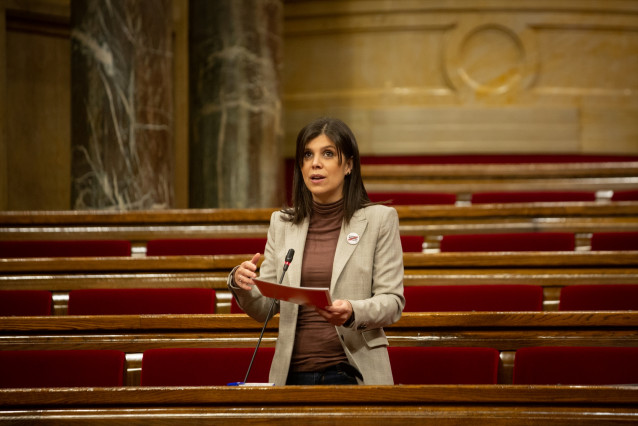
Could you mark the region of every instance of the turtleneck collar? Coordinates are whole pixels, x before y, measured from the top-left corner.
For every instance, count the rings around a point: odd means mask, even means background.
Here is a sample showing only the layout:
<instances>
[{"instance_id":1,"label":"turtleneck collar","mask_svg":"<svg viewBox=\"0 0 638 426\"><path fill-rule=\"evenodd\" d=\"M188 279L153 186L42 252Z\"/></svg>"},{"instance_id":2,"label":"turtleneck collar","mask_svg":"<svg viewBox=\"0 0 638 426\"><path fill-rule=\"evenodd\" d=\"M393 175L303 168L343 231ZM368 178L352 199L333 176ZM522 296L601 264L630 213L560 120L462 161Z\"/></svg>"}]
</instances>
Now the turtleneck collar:
<instances>
[{"instance_id":1,"label":"turtleneck collar","mask_svg":"<svg viewBox=\"0 0 638 426\"><path fill-rule=\"evenodd\" d=\"M313 200L312 208L314 213L318 215L325 216L333 215L342 211L344 203L343 198L335 202L326 204L322 204L318 203Z\"/></svg>"}]
</instances>

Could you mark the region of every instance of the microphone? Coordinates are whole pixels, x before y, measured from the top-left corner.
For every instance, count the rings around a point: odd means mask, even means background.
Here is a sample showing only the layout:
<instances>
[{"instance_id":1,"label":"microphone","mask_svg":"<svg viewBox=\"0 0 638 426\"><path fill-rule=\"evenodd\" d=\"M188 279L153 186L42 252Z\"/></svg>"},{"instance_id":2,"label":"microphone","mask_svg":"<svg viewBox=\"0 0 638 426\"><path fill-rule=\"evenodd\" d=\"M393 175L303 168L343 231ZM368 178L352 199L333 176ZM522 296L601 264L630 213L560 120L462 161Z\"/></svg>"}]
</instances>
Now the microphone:
<instances>
[{"instance_id":1,"label":"microphone","mask_svg":"<svg viewBox=\"0 0 638 426\"><path fill-rule=\"evenodd\" d=\"M251 370L254 360L263 337L264 332L268 322L271 318L276 299L273 299L265 321L261 331L261 333L249 365L245 378L243 383L247 383L249 374ZM278 283L281 284L288 268L293 259L295 251L291 247L288 251L286 255L283 267L283 272Z\"/></svg>"},{"instance_id":2,"label":"microphone","mask_svg":"<svg viewBox=\"0 0 638 426\"><path fill-rule=\"evenodd\" d=\"M289 249L285 258L282 275L279 281L279 284L281 284L283 280L285 273L288 269L289 266L293 259L295 252L293 248Z\"/></svg>"}]
</instances>

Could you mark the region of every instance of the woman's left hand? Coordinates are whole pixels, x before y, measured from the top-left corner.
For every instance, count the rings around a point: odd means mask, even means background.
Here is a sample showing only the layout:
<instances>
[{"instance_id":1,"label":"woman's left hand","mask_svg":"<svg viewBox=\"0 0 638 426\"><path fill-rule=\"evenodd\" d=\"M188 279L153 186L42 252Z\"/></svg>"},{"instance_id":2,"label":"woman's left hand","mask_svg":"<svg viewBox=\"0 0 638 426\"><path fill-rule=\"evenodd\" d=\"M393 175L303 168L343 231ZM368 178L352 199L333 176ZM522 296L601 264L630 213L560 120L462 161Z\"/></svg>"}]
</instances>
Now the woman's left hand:
<instances>
[{"instance_id":1,"label":"woman's left hand","mask_svg":"<svg viewBox=\"0 0 638 426\"><path fill-rule=\"evenodd\" d=\"M353 311L352 306L349 301L345 300L335 300L332 305L327 307L324 309L317 307L315 309L318 313L330 323L336 326L340 326L344 324L351 316Z\"/></svg>"}]
</instances>

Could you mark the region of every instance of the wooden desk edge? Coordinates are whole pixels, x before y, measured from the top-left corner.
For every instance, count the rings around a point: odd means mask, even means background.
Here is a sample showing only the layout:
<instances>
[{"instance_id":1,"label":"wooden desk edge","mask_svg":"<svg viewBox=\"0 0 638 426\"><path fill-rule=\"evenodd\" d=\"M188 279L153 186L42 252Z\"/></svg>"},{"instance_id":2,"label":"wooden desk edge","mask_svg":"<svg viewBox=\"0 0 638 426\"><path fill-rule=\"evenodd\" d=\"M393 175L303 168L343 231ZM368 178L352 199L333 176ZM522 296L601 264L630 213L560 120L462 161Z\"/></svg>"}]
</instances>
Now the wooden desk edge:
<instances>
[{"instance_id":1,"label":"wooden desk edge","mask_svg":"<svg viewBox=\"0 0 638 426\"><path fill-rule=\"evenodd\" d=\"M0 273L53 272L62 272L81 271L85 272L144 271L220 271L229 272L233 267L250 258L251 254L235 255L142 257L62 258L40 258L0 259ZM440 268L448 266L465 267L482 266L501 267L528 266L554 268L572 266L590 267L599 266L638 266L638 251L606 251L584 252L558 251L560 252L480 252L458 253L403 253L404 268Z\"/></svg>"},{"instance_id":2,"label":"wooden desk edge","mask_svg":"<svg viewBox=\"0 0 638 426\"><path fill-rule=\"evenodd\" d=\"M596 405L631 406L638 411L638 386L561 386L539 385L397 385L393 386L303 386L281 387L139 387L0 389L0 407L94 406L159 405L163 406L172 405L206 404L223 406L262 405L321 405L328 404L347 405L356 404L393 405L399 403L406 405L447 404L453 403L488 404L499 404Z\"/></svg>"},{"instance_id":3,"label":"wooden desk edge","mask_svg":"<svg viewBox=\"0 0 638 426\"><path fill-rule=\"evenodd\" d=\"M513 329L539 328L543 329L560 328L638 328L638 311L542 311L540 312L446 312L404 313L397 323L384 327L388 330L418 328L434 329L441 328L461 328L465 329L486 328ZM0 317L0 332L4 333L48 331L149 330L245 330L257 332L263 325L244 314L225 314L193 315L117 315L69 316ZM277 329L279 320L277 314L268 324L268 329Z\"/></svg>"}]
</instances>

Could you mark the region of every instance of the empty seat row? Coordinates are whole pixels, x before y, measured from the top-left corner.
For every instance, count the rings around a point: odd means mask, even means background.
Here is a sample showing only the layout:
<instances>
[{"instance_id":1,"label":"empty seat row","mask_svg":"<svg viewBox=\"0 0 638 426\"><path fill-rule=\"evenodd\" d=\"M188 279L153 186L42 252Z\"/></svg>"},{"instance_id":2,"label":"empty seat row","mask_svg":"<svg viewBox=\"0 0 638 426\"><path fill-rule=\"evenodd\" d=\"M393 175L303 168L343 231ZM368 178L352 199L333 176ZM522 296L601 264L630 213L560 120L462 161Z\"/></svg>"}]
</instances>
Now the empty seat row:
<instances>
[{"instance_id":1,"label":"empty seat row","mask_svg":"<svg viewBox=\"0 0 638 426\"><path fill-rule=\"evenodd\" d=\"M525 347L517 350L514 357L513 384L589 385L638 384L638 347ZM492 348L470 347L388 347L395 384L496 384L500 359L498 351Z\"/></svg>"},{"instance_id":2,"label":"empty seat row","mask_svg":"<svg viewBox=\"0 0 638 426\"><path fill-rule=\"evenodd\" d=\"M470 194L470 204L530 203L545 202L595 202L597 198L597 193L593 191L518 191L514 192L478 192ZM457 201L457 194L451 193L423 192L369 192L369 197L373 202L386 203L393 205L454 205ZM627 190L623 191L614 191L610 201L638 201L638 190Z\"/></svg>"},{"instance_id":3,"label":"empty seat row","mask_svg":"<svg viewBox=\"0 0 638 426\"><path fill-rule=\"evenodd\" d=\"M497 284L493 285L452 285L408 286L404 287L404 294L406 301L404 312L487 312L542 311L544 293L543 286L514 284ZM559 300L559 311L585 311L638 310L638 284L604 284L602 285L574 285L561 288ZM231 301L231 313L237 314L243 312L233 297Z\"/></svg>"},{"instance_id":4,"label":"empty seat row","mask_svg":"<svg viewBox=\"0 0 638 426\"><path fill-rule=\"evenodd\" d=\"M499 252L522 251L573 251L575 248L575 237L574 233L552 232L544 233L513 233L491 234L469 234L445 235L440 239L439 250L442 252Z\"/></svg>"},{"instance_id":5,"label":"empty seat row","mask_svg":"<svg viewBox=\"0 0 638 426\"><path fill-rule=\"evenodd\" d=\"M74 290L69 293L68 315L130 315L153 314L211 314L216 312L216 293L214 289L194 288L138 288L134 289L86 289ZM543 287L534 285L499 285L406 286L404 290L406 301L405 312L492 311L543 311ZM562 288L559 301L559 310L638 310L638 284L606 284L602 285L575 285ZM52 292L40 290L1 290L0 295L0 316L45 316L51 314ZM242 313L234 298L231 303L231 313Z\"/></svg>"},{"instance_id":6,"label":"empty seat row","mask_svg":"<svg viewBox=\"0 0 638 426\"><path fill-rule=\"evenodd\" d=\"M575 234L566 232L525 232L521 233L491 233L442 235L438 249L442 252L484 252L507 251L574 251L576 243ZM127 241L112 241L0 241L0 258L72 257L131 256L131 244ZM162 239L148 241L146 251L146 256L179 256L202 255L242 254L265 253L266 238L208 238L206 239ZM591 251L638 250L638 232L598 232L591 235ZM404 252L423 252L424 237L416 235L401 235L401 243Z\"/></svg>"},{"instance_id":7,"label":"empty seat row","mask_svg":"<svg viewBox=\"0 0 638 426\"><path fill-rule=\"evenodd\" d=\"M543 287L534 285L509 285L499 284L497 285L456 285L408 286L404 287L404 294L406 301L404 312L481 312L543 311ZM603 285L574 285L561 288L559 300L559 311L585 311L638 310L638 284L605 284ZM231 313L244 313L233 297L231 301Z\"/></svg>"},{"instance_id":8,"label":"empty seat row","mask_svg":"<svg viewBox=\"0 0 638 426\"><path fill-rule=\"evenodd\" d=\"M35 258L58 257L113 257L118 256L127 257L132 255L131 242L122 240L50 240L36 241L9 240L0 242L0 258ZM161 239L148 241L146 249L147 256L170 256L240 254L263 252L266 244L266 237L259 238L222 238L200 239Z\"/></svg>"},{"instance_id":9,"label":"empty seat row","mask_svg":"<svg viewBox=\"0 0 638 426\"><path fill-rule=\"evenodd\" d=\"M20 350L18 351L0 351L0 388L80 387L105 387L122 386L125 374L125 353L117 350ZM254 350L254 348L172 348L168 349L149 349L143 353L141 383L144 386L219 386L234 382L244 381ZM251 368L250 381L264 383L268 381L268 374L274 353L274 348L261 347Z\"/></svg>"},{"instance_id":10,"label":"empty seat row","mask_svg":"<svg viewBox=\"0 0 638 426\"><path fill-rule=\"evenodd\" d=\"M553 347L523 347L514 354L513 384L588 385L617 385L638 383L638 347ZM0 351L0 388L79 387L103 387L122 386L125 372L125 353L113 350L80 350L40 351ZM497 384L500 356L499 350L486 347L392 347L388 349L395 384ZM223 386L230 383L244 381L253 352L253 348L168 348L146 350L142 356L141 386ZM248 382L266 383L275 348L260 348L248 376Z\"/></svg>"},{"instance_id":11,"label":"empty seat row","mask_svg":"<svg viewBox=\"0 0 638 426\"><path fill-rule=\"evenodd\" d=\"M575 235L571 233L557 232L543 232L535 233L471 234L445 235L440 240L439 251L444 252L481 252L532 251L573 251L575 247ZM591 251L638 250L638 232L602 232L591 234Z\"/></svg>"},{"instance_id":12,"label":"empty seat row","mask_svg":"<svg viewBox=\"0 0 638 426\"><path fill-rule=\"evenodd\" d=\"M61 240L33 241L9 240L0 242L0 258L32 258L63 257L98 257L131 256L131 245L130 241L116 240ZM254 238L200 238L178 239L158 239L148 241L146 245L146 256L185 256L264 253L267 239L262 237ZM421 252L424 240L423 236L400 236L404 252Z\"/></svg>"},{"instance_id":13,"label":"empty seat row","mask_svg":"<svg viewBox=\"0 0 638 426\"><path fill-rule=\"evenodd\" d=\"M429 154L417 155L413 154L407 155L361 155L361 165L370 165L374 164L387 165L463 165L514 164L586 164L624 162L631 162L638 161L638 156L634 155L594 154L576 154L562 153L530 154L526 153L520 154L505 154L501 153L491 154ZM290 167L294 166L294 159L288 157L285 162Z\"/></svg>"},{"instance_id":14,"label":"empty seat row","mask_svg":"<svg viewBox=\"0 0 638 426\"><path fill-rule=\"evenodd\" d=\"M81 289L69 291L68 315L131 315L154 314L210 314L215 313L216 305L216 293L214 289L198 288L134 288L130 289ZM51 315L52 293L44 290L0 290L0 316Z\"/></svg>"},{"instance_id":15,"label":"empty seat row","mask_svg":"<svg viewBox=\"0 0 638 426\"><path fill-rule=\"evenodd\" d=\"M0 241L0 258L36 258L59 257L104 257L127 256L131 256L131 242L123 240L45 240L41 241L19 240L7 240L5 241Z\"/></svg>"},{"instance_id":16,"label":"empty seat row","mask_svg":"<svg viewBox=\"0 0 638 426\"><path fill-rule=\"evenodd\" d=\"M543 287L534 285L452 285L448 286L410 286L403 288L406 301L404 312L432 312L505 311L543 311ZM568 286L561 288L559 300L559 310L563 311L590 310L600 311L605 310L638 310L638 284L607 284L603 285L580 285Z\"/></svg>"},{"instance_id":17,"label":"empty seat row","mask_svg":"<svg viewBox=\"0 0 638 426\"><path fill-rule=\"evenodd\" d=\"M105 387L122 386L124 381L125 352L113 350L21 350L19 351L0 351L0 388L29 388L52 387Z\"/></svg>"}]
</instances>

